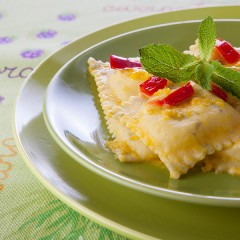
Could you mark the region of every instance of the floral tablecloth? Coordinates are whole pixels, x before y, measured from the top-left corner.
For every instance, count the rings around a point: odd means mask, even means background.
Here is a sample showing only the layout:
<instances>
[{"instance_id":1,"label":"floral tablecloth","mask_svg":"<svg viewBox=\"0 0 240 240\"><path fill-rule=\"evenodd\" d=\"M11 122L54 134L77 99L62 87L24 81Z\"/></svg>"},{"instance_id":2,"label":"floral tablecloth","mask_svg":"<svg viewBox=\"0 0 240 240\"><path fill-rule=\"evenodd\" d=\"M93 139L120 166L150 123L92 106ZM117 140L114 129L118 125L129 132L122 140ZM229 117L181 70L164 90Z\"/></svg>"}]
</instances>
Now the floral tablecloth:
<instances>
[{"instance_id":1,"label":"floral tablecloth","mask_svg":"<svg viewBox=\"0 0 240 240\"><path fill-rule=\"evenodd\" d=\"M28 169L19 154L13 138L12 127L12 121L13 109L16 97L25 79L44 58L73 40L98 29L120 22L146 15L180 9L216 5L235 4L239 1L209 0L170 0L166 1L152 0L123 0L119 1L105 0L43 0L39 1L23 0L0 0L0 7L0 239L47 239L126 239L119 235L79 214L64 204L43 187Z\"/></svg>"}]
</instances>

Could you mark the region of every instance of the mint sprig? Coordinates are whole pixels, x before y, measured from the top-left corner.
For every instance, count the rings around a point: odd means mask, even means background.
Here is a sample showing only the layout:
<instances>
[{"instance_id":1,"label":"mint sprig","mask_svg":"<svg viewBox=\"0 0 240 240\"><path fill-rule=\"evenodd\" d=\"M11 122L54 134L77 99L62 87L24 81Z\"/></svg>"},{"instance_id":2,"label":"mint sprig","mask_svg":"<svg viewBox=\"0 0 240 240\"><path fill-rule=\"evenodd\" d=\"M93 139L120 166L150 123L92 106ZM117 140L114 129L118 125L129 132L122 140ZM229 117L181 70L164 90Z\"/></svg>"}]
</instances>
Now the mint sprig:
<instances>
[{"instance_id":1,"label":"mint sprig","mask_svg":"<svg viewBox=\"0 0 240 240\"><path fill-rule=\"evenodd\" d=\"M211 61L210 64L215 67L211 78L212 81L223 88L225 90L233 95L234 95L240 98L240 72L238 72L229 68L223 67L220 63L215 61Z\"/></svg>"},{"instance_id":2,"label":"mint sprig","mask_svg":"<svg viewBox=\"0 0 240 240\"><path fill-rule=\"evenodd\" d=\"M199 47L199 52L200 58L207 61L210 59L212 52L213 49L215 45L216 39L216 29L215 24L212 18L210 17L208 17L204 20L203 20L199 27L198 33Z\"/></svg>"},{"instance_id":3,"label":"mint sprig","mask_svg":"<svg viewBox=\"0 0 240 240\"><path fill-rule=\"evenodd\" d=\"M192 55L179 52L178 50L171 46L166 44L151 44L139 50L142 64L147 71L157 76L166 78L174 82L182 82L192 80L197 80L203 89L211 90L211 86L210 82L212 81L224 89L224 90L233 94L240 98L240 73L231 69L225 67L216 61L209 61L216 42L216 29L214 21L211 17L208 17L202 21L198 29L199 51L200 60Z\"/></svg>"},{"instance_id":4,"label":"mint sprig","mask_svg":"<svg viewBox=\"0 0 240 240\"><path fill-rule=\"evenodd\" d=\"M189 54L185 54L180 52L173 47L169 45L165 44L161 44L157 45L155 44L151 44L140 50L141 57L141 61L147 71L155 75L161 76L170 79L174 79L175 82L180 82L189 80L193 76L194 72L194 68L198 61L195 57Z\"/></svg>"},{"instance_id":5,"label":"mint sprig","mask_svg":"<svg viewBox=\"0 0 240 240\"><path fill-rule=\"evenodd\" d=\"M214 69L213 65L212 65L205 61L200 61L196 67L196 79L198 80L200 84L204 89L211 90L211 85L210 83L211 79Z\"/></svg>"}]
</instances>

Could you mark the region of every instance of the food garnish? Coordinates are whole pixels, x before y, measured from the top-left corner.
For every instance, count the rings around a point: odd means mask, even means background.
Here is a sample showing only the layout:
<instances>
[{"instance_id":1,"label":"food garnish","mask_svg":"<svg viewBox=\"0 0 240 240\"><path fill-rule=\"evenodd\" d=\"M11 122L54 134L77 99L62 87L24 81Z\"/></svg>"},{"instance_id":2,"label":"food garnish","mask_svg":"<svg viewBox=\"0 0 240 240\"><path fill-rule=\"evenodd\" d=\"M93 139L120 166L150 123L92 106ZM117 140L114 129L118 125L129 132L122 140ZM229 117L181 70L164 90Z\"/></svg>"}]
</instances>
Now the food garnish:
<instances>
[{"instance_id":1,"label":"food garnish","mask_svg":"<svg viewBox=\"0 0 240 240\"><path fill-rule=\"evenodd\" d=\"M238 51L228 42L224 40L217 39L216 42L216 48L224 59L228 62L226 63L232 64L240 60L240 55Z\"/></svg>"},{"instance_id":2,"label":"food garnish","mask_svg":"<svg viewBox=\"0 0 240 240\"><path fill-rule=\"evenodd\" d=\"M142 67L142 65L139 61L135 61L128 58L126 58L114 55L110 55L110 64L111 68L116 69L133 68L138 67Z\"/></svg>"},{"instance_id":3,"label":"food garnish","mask_svg":"<svg viewBox=\"0 0 240 240\"><path fill-rule=\"evenodd\" d=\"M181 87L174 91L164 98L159 100L152 101L151 104L163 106L173 106L182 102L189 98L193 95L194 91L194 90L190 82L187 83L187 84Z\"/></svg>"},{"instance_id":4,"label":"food garnish","mask_svg":"<svg viewBox=\"0 0 240 240\"><path fill-rule=\"evenodd\" d=\"M153 76L141 84L140 85L140 91L145 94L149 96L153 95L154 93L160 89L163 89L167 84L167 79L158 77L157 76Z\"/></svg>"},{"instance_id":5,"label":"food garnish","mask_svg":"<svg viewBox=\"0 0 240 240\"><path fill-rule=\"evenodd\" d=\"M211 88L212 86L211 92L217 96L225 101L227 101L228 96L226 92L221 89L220 87L215 84L211 82Z\"/></svg>"},{"instance_id":6,"label":"food garnish","mask_svg":"<svg viewBox=\"0 0 240 240\"><path fill-rule=\"evenodd\" d=\"M141 62L143 66L148 72L160 77L166 78L174 82L184 82L190 80L197 80L201 87L208 90L211 90L211 81L212 81L226 91L240 98L240 72L224 67L222 64L215 60L209 60L215 46L220 49L218 42L216 46L216 29L214 21L211 17L208 17L201 22L198 32L199 46L199 59L192 55L186 53L182 53L173 47L167 44L150 44L140 49ZM223 42L222 48L226 50L226 42ZM232 58L229 59L235 62L237 58Z\"/></svg>"}]
</instances>

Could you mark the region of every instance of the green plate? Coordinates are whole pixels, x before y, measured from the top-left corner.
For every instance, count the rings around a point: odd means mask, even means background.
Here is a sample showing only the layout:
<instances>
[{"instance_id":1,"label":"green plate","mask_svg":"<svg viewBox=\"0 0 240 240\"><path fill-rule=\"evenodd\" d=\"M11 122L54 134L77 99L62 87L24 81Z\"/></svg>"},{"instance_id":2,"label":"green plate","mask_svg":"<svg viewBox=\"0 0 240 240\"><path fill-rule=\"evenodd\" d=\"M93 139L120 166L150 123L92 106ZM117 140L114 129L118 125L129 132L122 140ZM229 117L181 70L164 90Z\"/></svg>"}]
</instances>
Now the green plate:
<instances>
[{"instance_id":1,"label":"green plate","mask_svg":"<svg viewBox=\"0 0 240 240\"><path fill-rule=\"evenodd\" d=\"M181 51L189 48L190 45L194 43L199 25L199 21L188 21L154 26L137 30L111 38L87 49L78 55L61 68L51 81L47 90L44 108L44 118L49 131L58 144L72 157L91 170L109 179L144 192L180 200L204 203L209 204L227 204L232 205L232 201L240 206L240 178L232 176L228 174L202 173L196 169L192 170L186 175L179 180L174 180L170 179L167 170L158 165L151 163L140 163L130 164L122 163L115 159L114 155L105 148L104 143L109 137L106 128L103 114L100 105L94 80L89 76L87 66L87 60L90 56L104 61L108 61L110 54L114 54L127 57L138 56L138 49L150 43L168 43L174 46ZM216 21L219 37L229 40L232 44L238 44L235 30L240 29L240 21L239 20ZM181 34L175 34L181 32Z\"/></svg>"},{"instance_id":2,"label":"green plate","mask_svg":"<svg viewBox=\"0 0 240 240\"><path fill-rule=\"evenodd\" d=\"M39 65L26 81L17 99L14 116L14 130L16 142L20 153L28 166L40 181L55 195L77 211L91 219L115 231L132 238L143 239L234 239L238 237L237 231L240 209L233 206L239 206L239 191L237 187L225 197L218 188L213 196L201 198L197 200L195 195L191 201L191 193L188 197L190 201L209 203L222 206L215 206L196 204L164 198L124 186L94 173L76 161L62 150L56 142L51 137L44 123L42 107L47 86L60 68L80 52L103 40L132 30L168 22L198 19L202 19L209 15L215 18L238 18L240 7L218 7L186 10L155 15L134 20L104 29L84 37L68 45L51 56ZM221 176L209 175L208 181L221 181L225 189L232 189L232 183L236 187L235 178L223 175L224 183ZM202 189L205 195L213 183L204 181L200 183L191 177L192 189ZM179 189L179 181L168 181L168 188L172 189L169 194L175 189ZM181 199L182 194L175 194L177 199ZM183 201L187 194L183 193ZM214 196L222 196L220 199ZM183 182L188 181L187 177Z\"/></svg>"}]
</instances>

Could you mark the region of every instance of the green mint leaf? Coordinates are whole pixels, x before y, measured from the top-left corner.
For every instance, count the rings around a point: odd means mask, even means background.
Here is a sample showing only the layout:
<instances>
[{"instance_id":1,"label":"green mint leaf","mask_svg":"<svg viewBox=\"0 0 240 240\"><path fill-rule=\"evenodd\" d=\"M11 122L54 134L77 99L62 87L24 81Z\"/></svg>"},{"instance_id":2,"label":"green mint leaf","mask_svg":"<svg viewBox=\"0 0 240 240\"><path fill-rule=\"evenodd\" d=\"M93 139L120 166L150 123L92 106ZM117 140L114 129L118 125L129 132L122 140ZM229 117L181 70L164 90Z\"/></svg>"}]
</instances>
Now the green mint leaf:
<instances>
[{"instance_id":1,"label":"green mint leaf","mask_svg":"<svg viewBox=\"0 0 240 240\"><path fill-rule=\"evenodd\" d=\"M240 98L240 72L238 72L229 68L227 68L223 66L218 62L214 61L211 61L210 63L213 67L214 65L214 71L213 71L211 80L215 83L221 87L226 91L231 93L239 98Z\"/></svg>"},{"instance_id":2,"label":"green mint leaf","mask_svg":"<svg viewBox=\"0 0 240 240\"><path fill-rule=\"evenodd\" d=\"M150 73L157 76L166 78L174 82L178 82L187 81L194 77L195 71L195 67L199 61L193 56L189 54L185 54L180 52L173 47L169 45L165 44L151 44L140 49L141 62L146 70Z\"/></svg>"},{"instance_id":3,"label":"green mint leaf","mask_svg":"<svg viewBox=\"0 0 240 240\"><path fill-rule=\"evenodd\" d=\"M201 87L207 90L211 90L211 85L210 83L212 75L214 70L214 66L209 63L205 61L200 61L196 68L196 77Z\"/></svg>"},{"instance_id":4,"label":"green mint leaf","mask_svg":"<svg viewBox=\"0 0 240 240\"><path fill-rule=\"evenodd\" d=\"M198 33L199 45L199 52L200 58L208 61L210 59L212 52L213 49L215 45L216 39L216 29L215 24L212 18L211 17L207 17L206 19L202 21L199 27Z\"/></svg>"}]
</instances>

